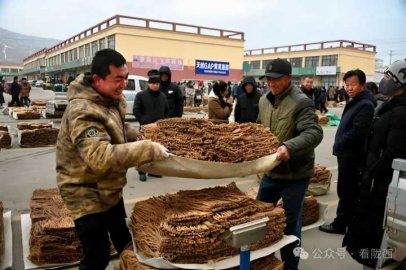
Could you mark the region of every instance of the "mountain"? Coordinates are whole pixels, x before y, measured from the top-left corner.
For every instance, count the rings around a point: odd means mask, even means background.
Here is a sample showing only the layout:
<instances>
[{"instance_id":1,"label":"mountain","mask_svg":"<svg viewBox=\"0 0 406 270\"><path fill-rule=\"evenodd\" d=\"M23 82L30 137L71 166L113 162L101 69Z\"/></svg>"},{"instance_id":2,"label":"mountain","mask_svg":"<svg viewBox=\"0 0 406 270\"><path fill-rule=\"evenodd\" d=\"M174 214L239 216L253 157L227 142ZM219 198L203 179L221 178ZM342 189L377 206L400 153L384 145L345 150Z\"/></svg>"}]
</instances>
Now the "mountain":
<instances>
[{"instance_id":1,"label":"mountain","mask_svg":"<svg viewBox=\"0 0 406 270\"><path fill-rule=\"evenodd\" d=\"M26 35L13 32L0 28L0 64L22 64L24 58L44 48L48 48L60 42L59 40Z\"/></svg>"}]
</instances>

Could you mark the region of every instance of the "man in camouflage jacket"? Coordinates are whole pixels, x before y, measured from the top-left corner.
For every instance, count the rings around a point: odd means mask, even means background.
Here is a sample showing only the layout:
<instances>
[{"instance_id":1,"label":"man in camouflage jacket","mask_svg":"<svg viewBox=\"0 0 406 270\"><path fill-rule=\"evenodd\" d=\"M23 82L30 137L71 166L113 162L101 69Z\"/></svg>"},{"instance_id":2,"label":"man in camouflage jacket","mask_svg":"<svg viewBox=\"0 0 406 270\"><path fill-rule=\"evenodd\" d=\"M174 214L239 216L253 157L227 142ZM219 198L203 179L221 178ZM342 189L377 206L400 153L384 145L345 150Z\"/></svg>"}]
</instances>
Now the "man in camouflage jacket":
<instances>
[{"instance_id":1,"label":"man in camouflage jacket","mask_svg":"<svg viewBox=\"0 0 406 270\"><path fill-rule=\"evenodd\" d=\"M161 160L167 157L164 147L151 141L127 142L135 140L136 132L124 123L126 104L121 91L127 86L128 71L125 58L115 50L106 49L98 52L94 57L89 75L81 74L70 84L67 95L69 102L62 121L56 147L57 183L64 202L75 223L79 238L83 246L84 256L81 261L79 269L103 269L108 265L110 254L109 235L116 250L119 254L131 241L131 237L126 226L124 205L122 195L126 180L126 174L129 167L138 166L156 160Z\"/></svg>"}]
</instances>

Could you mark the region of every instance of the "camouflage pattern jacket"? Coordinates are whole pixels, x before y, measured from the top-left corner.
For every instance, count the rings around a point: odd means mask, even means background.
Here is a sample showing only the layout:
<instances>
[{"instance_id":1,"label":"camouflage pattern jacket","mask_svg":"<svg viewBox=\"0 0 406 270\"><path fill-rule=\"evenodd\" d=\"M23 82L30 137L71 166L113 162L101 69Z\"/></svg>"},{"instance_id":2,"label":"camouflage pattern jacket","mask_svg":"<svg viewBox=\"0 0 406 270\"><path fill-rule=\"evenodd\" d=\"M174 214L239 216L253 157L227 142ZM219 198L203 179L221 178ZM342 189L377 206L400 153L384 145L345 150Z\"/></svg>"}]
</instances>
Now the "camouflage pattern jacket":
<instances>
[{"instance_id":1,"label":"camouflage pattern jacket","mask_svg":"<svg viewBox=\"0 0 406 270\"><path fill-rule=\"evenodd\" d=\"M92 88L82 74L71 83L67 95L69 103L62 119L61 126L57 141L56 152L56 160L57 182L63 200L73 219L77 219L86 215L106 211L118 203L122 196L122 190L126 183L126 174L128 168L151 162L153 157L153 149L150 141L126 142L135 140L136 134L135 129L125 125L124 120L126 109L125 99L114 100L101 96L96 90Z\"/></svg>"}]
</instances>

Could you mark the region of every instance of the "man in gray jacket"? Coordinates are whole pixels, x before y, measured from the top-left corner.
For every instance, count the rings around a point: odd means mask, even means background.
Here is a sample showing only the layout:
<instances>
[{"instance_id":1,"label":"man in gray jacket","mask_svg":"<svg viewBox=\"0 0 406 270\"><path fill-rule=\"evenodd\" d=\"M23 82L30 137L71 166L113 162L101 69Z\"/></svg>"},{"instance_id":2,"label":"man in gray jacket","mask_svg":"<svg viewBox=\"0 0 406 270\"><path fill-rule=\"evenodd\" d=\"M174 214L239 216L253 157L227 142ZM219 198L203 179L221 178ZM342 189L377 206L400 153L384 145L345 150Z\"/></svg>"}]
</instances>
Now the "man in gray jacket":
<instances>
[{"instance_id":1,"label":"man in gray jacket","mask_svg":"<svg viewBox=\"0 0 406 270\"><path fill-rule=\"evenodd\" d=\"M259 104L259 111L258 122L268 127L277 137L281 145L277 150L278 158L281 162L273 171L266 173L262 179L257 197L258 200L276 204L279 199L283 199L287 225L285 229L285 235L294 235L301 239L302 215L304 198L310 179L314 173L314 162L315 156L314 149L321 141L323 137L323 131L318 123L312 103L291 81L292 66L289 62L279 58L270 62L266 69L266 74L259 79L266 78L270 89L268 94L261 97ZM284 263L284 269L298 269L300 249L300 242L298 241L281 248L281 256Z\"/></svg>"}]
</instances>

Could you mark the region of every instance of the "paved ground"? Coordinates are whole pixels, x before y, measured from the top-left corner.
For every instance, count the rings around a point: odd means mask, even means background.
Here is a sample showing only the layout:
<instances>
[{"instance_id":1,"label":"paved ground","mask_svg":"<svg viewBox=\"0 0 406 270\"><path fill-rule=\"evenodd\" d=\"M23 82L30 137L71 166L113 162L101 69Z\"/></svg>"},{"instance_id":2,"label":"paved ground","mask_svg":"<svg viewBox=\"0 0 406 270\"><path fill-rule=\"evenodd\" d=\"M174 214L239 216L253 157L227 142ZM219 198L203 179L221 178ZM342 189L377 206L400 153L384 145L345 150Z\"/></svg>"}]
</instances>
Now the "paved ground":
<instances>
[{"instance_id":1,"label":"paved ground","mask_svg":"<svg viewBox=\"0 0 406 270\"><path fill-rule=\"evenodd\" d=\"M51 188L56 187L55 180L55 147L37 148L20 148L14 141L12 149L1 150L0 155L0 200L4 202L5 209L12 210L13 246L13 257L14 269L24 269L23 262L20 221L20 214L29 212L29 199L34 189L41 188ZM175 192L181 189L194 189L223 184L235 181L241 190L246 190L258 184L256 176L249 176L241 178L204 180L173 178L175 177L151 178L146 182L138 182L138 175L134 169L129 169L127 175L128 183L124 190L124 196L127 213L130 214L132 207L136 201L144 199L154 195L158 195L169 192ZM336 270L340 269L357 270L362 268L359 264L352 260L348 254L342 252L341 248L342 236L326 234L314 229L303 233L303 247L309 254L309 258L300 262L300 269L304 270L317 269L325 269ZM328 167L334 173L330 192L326 195L318 197L320 201L328 203L328 209L327 220L331 220L335 215L337 202L336 189L336 179L337 165L336 160L331 154L332 145L336 131L336 127L324 127L324 140L316 150L316 161ZM45 98L52 99L54 94L50 91L45 91L35 88L32 92L32 98ZM16 121L5 115L0 115L0 123L8 123L12 128L16 126ZM336 108L331 110L341 115L342 109ZM10 99L7 94L6 99Z\"/></svg>"}]
</instances>

